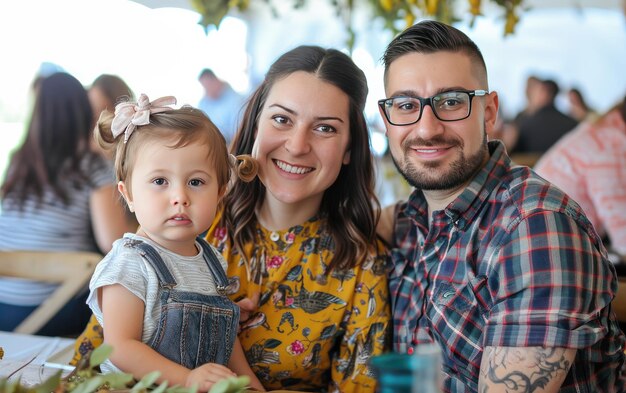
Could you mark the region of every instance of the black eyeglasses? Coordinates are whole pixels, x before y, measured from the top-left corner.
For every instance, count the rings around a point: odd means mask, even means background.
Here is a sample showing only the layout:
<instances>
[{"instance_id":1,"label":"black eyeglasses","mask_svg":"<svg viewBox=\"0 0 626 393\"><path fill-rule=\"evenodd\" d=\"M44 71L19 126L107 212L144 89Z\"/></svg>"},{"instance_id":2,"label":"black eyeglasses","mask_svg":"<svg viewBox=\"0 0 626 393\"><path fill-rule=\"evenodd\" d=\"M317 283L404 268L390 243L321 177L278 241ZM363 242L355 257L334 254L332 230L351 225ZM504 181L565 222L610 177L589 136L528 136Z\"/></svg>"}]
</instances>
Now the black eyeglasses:
<instances>
[{"instance_id":1,"label":"black eyeglasses","mask_svg":"<svg viewBox=\"0 0 626 393\"><path fill-rule=\"evenodd\" d=\"M456 121L465 119L471 114L472 98L475 96L484 96L490 93L486 90L457 90L440 93L426 98L406 96L397 96L380 100L379 99L378 104L382 110L388 122L393 125L399 126L410 125L418 122L421 118L425 106L431 106L433 112L438 119L442 121Z\"/></svg>"}]
</instances>

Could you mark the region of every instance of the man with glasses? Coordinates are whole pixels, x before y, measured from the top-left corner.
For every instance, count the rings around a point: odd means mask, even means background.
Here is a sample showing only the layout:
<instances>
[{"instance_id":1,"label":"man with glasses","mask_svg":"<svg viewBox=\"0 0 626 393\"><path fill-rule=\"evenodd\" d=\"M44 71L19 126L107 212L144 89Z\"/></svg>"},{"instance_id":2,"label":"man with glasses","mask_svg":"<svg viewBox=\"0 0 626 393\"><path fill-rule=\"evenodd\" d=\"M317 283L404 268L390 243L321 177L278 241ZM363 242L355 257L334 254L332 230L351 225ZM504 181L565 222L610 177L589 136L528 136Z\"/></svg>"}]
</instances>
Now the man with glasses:
<instances>
[{"instance_id":1,"label":"man with glasses","mask_svg":"<svg viewBox=\"0 0 626 393\"><path fill-rule=\"evenodd\" d=\"M494 127L498 110L498 93L489 91L485 64L480 50L465 34L446 24L425 20L405 30L389 44L383 57L386 98L378 102L384 120L391 153L397 168L415 189L409 200L385 210L378 230L393 248L389 282L394 314L394 350L413 354L419 345L436 342L442 350L443 392L623 392L626 388L623 372L625 338L609 305L617 290L616 274L597 234L576 202L526 167L512 165L501 141L488 141L487 134Z\"/></svg>"}]
</instances>

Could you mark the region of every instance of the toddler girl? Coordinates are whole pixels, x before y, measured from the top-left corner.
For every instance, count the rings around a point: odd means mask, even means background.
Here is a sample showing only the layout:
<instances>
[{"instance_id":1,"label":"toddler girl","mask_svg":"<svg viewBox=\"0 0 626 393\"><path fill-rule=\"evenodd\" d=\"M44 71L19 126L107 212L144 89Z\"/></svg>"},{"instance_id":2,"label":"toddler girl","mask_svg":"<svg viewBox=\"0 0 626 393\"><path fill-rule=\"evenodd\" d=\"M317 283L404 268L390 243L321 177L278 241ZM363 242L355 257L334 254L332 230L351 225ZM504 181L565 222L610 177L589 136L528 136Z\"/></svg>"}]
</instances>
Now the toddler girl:
<instances>
[{"instance_id":1,"label":"toddler girl","mask_svg":"<svg viewBox=\"0 0 626 393\"><path fill-rule=\"evenodd\" d=\"M114 243L112 249L99 264L90 282L90 295L87 302L104 330L104 341L113 347L112 356L102 367L104 372L121 371L131 373L138 379L155 370L161 371L160 381L168 381L169 385L198 386L199 390L206 391L219 380L236 375L248 375L254 388L263 389L247 363L237 337L239 308L225 296L228 283L225 273L226 261L199 236L211 225L229 180L231 165L223 136L210 120L199 110L185 106L179 109L170 108L176 103L175 97L165 97L152 102L143 94L137 103L122 103L117 106L114 115L104 111L96 128L96 140L103 149L115 149L115 168L119 191L140 225L136 234L128 233Z\"/></svg>"}]
</instances>

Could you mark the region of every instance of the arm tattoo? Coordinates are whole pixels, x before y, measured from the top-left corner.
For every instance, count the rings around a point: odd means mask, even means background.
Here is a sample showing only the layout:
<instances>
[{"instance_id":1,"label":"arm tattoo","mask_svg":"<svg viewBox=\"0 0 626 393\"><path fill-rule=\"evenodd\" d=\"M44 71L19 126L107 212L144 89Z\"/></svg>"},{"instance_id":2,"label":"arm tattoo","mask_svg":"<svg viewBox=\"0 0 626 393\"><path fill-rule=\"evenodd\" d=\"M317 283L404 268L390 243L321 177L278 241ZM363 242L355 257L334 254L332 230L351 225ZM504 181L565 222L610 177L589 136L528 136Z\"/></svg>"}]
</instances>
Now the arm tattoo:
<instances>
[{"instance_id":1,"label":"arm tattoo","mask_svg":"<svg viewBox=\"0 0 626 393\"><path fill-rule=\"evenodd\" d=\"M531 347L526 348L504 347L498 347L488 352L488 367L480 371L485 382L500 391L504 386L505 392L521 392L528 393L537 392L544 388L554 379L563 379L569 370L571 364L565 357L566 348L553 348ZM488 386L483 386L482 393L488 393Z\"/></svg>"}]
</instances>

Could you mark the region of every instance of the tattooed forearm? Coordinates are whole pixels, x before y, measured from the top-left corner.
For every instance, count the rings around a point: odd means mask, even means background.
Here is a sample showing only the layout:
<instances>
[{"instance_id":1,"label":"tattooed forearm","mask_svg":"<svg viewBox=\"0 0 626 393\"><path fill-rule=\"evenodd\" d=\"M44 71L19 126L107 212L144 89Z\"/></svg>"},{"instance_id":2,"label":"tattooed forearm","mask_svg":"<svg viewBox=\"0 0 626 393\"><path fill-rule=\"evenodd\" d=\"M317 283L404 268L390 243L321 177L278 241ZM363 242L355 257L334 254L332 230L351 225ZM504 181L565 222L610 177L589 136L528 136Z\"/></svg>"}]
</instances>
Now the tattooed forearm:
<instances>
[{"instance_id":1,"label":"tattooed forearm","mask_svg":"<svg viewBox=\"0 0 626 393\"><path fill-rule=\"evenodd\" d=\"M484 350L481 368L481 384L480 389L481 393L494 392L523 392L527 393L542 392L549 387L559 387L568 373L575 351L562 348L523 347L489 347Z\"/></svg>"}]
</instances>

